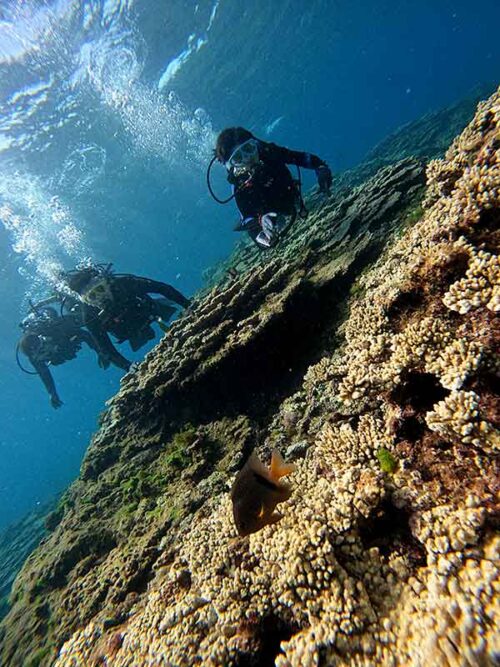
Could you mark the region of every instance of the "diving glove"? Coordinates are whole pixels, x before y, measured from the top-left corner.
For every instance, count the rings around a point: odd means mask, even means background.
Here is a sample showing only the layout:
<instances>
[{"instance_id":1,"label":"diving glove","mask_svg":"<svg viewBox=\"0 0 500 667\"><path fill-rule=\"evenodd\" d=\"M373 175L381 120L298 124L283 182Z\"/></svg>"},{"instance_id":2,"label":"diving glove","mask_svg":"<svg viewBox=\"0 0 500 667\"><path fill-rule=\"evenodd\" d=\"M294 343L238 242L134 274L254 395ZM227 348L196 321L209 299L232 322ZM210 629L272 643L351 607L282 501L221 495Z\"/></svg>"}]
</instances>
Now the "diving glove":
<instances>
[{"instance_id":1,"label":"diving glove","mask_svg":"<svg viewBox=\"0 0 500 667\"><path fill-rule=\"evenodd\" d=\"M322 165L316 169L316 174L318 182L319 191L326 194L329 194L332 183L332 175L331 171L326 164Z\"/></svg>"},{"instance_id":2,"label":"diving glove","mask_svg":"<svg viewBox=\"0 0 500 667\"><path fill-rule=\"evenodd\" d=\"M53 408L56 409L60 408L63 404L62 402L57 395L51 395L50 397L50 401Z\"/></svg>"}]
</instances>

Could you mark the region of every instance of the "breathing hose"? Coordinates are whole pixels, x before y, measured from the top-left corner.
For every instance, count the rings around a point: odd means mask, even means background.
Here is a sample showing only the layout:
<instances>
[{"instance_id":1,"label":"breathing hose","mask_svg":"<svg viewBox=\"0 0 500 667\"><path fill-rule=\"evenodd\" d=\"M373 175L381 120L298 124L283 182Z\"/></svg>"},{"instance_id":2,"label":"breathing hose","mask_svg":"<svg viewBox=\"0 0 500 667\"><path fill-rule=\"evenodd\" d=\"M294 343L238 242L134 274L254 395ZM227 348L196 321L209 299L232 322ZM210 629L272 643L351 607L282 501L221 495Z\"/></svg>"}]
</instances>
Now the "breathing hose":
<instances>
[{"instance_id":1,"label":"breathing hose","mask_svg":"<svg viewBox=\"0 0 500 667\"><path fill-rule=\"evenodd\" d=\"M217 160L217 156L214 155L209 164L207 169L206 176L206 181L209 192L215 201L220 204L226 204L232 200L235 196L237 191L233 192L233 193L229 198L225 199L221 199L217 197L212 188L210 180L210 175L213 164Z\"/></svg>"},{"instance_id":2,"label":"breathing hose","mask_svg":"<svg viewBox=\"0 0 500 667\"><path fill-rule=\"evenodd\" d=\"M19 352L19 342L16 347L16 362L19 368L25 373L29 375L39 375L39 373L35 371L30 371L23 367L20 361Z\"/></svg>"}]
</instances>

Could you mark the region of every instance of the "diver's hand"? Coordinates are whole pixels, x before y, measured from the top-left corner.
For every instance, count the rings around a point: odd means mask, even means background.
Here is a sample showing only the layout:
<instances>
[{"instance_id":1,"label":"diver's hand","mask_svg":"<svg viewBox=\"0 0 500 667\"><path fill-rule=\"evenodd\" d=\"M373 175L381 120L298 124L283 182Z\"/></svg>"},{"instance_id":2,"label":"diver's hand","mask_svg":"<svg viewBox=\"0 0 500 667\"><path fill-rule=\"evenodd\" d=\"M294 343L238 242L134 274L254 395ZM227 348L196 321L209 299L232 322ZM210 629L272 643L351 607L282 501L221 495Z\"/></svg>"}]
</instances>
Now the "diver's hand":
<instances>
[{"instance_id":1,"label":"diver's hand","mask_svg":"<svg viewBox=\"0 0 500 667\"><path fill-rule=\"evenodd\" d=\"M108 356L103 354L99 354L101 355L98 355L98 363L99 367L103 369L107 369L110 365L110 360Z\"/></svg>"},{"instance_id":2,"label":"diver's hand","mask_svg":"<svg viewBox=\"0 0 500 667\"><path fill-rule=\"evenodd\" d=\"M53 395L52 397L51 395L50 401L53 408L56 409L60 408L63 404L62 402L57 395Z\"/></svg>"},{"instance_id":3,"label":"diver's hand","mask_svg":"<svg viewBox=\"0 0 500 667\"><path fill-rule=\"evenodd\" d=\"M332 175L331 171L327 165L322 165L316 169L316 174L318 182L319 190L322 193L329 194L332 183Z\"/></svg>"}]
</instances>

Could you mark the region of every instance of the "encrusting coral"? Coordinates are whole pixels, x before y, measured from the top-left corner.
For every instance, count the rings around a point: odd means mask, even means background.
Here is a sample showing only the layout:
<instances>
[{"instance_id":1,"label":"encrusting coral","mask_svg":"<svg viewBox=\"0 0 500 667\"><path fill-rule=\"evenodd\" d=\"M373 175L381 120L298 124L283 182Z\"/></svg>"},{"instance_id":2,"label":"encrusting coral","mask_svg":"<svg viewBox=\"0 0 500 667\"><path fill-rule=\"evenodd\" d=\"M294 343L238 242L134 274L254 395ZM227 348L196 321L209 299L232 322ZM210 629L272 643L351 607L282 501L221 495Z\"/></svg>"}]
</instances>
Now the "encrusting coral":
<instances>
[{"instance_id":1,"label":"encrusting coral","mask_svg":"<svg viewBox=\"0 0 500 667\"><path fill-rule=\"evenodd\" d=\"M142 603L120 628L120 648L108 652L101 628L94 623L76 632L61 650L56 667L85 664L98 657L114 667L163 664L194 665L275 664L280 667L328 665L493 665L500 650L499 632L500 539L494 531L499 512L494 452L498 447L499 404L490 375L498 366L498 328L494 321L499 283L496 249L500 216L500 93L480 106L475 118L442 160L429 164L427 197L422 219L399 238L357 282L364 294L353 296L342 331L344 339L335 352L309 367L299 392L286 399L268 434L267 449L301 431L311 441L292 478L294 493L283 506L283 520L241 540L232 523L228 479L225 488L179 528L176 539L155 563L157 574ZM391 458L391 465L382 465L380 452Z\"/></svg>"}]
</instances>

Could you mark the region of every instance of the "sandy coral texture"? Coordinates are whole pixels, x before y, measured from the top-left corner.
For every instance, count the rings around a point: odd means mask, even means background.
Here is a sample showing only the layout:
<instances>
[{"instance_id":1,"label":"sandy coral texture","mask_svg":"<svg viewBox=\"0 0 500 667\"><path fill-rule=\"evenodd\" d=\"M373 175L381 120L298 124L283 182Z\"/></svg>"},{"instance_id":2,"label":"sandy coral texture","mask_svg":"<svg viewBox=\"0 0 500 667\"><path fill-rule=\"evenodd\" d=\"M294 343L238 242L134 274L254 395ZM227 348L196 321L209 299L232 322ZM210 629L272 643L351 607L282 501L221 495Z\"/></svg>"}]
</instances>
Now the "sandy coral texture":
<instances>
[{"instance_id":1,"label":"sandy coral texture","mask_svg":"<svg viewBox=\"0 0 500 667\"><path fill-rule=\"evenodd\" d=\"M141 520L145 522L133 558L147 558L147 574L123 613L110 621L99 612L109 599L105 587L78 621L74 610L105 575L116 587L129 563L123 541L110 529L109 543L86 564L79 562L80 578L66 571L60 598L53 593L51 613L58 604L74 615L70 632L58 637L56 667L106 664L115 667L172 665L313 667L319 665L438 667L499 664L500 642L498 499L499 399L498 395L500 180L500 93L480 105L474 118L441 159L429 162L423 205L422 166L409 160L386 168L348 196L323 208L294 232L281 254L261 265L247 249L235 259L241 274L203 296L185 320L179 321L114 400L83 466L81 485L94 483L103 470L116 470L122 454L115 449L124 424L123 412L146 411L152 442L159 427L154 401L161 401L164 421L194 398L198 400L197 433L188 441L191 453L210 442L218 442L217 462L207 471L193 453L176 494L198 494L200 500L172 518L152 535L140 499L128 529L133 536ZM291 499L280 506L282 521L244 539L236 535L228 492L243 457L256 444L264 461L275 445L297 463ZM262 405L255 396L264 389L241 359L268 344L276 345L288 334L294 342L283 367L268 361L264 375L280 400ZM241 372L247 372L252 401L237 400L222 420L202 395L210 386L216 400L228 397ZM300 355L303 361L295 381L284 390L280 379L288 372L288 356ZM292 328L292 314L307 316L308 306L322 329ZM48 545L70 533L71 509ZM156 504L167 507L168 489L161 489ZM315 337L315 355L301 338ZM48 570L39 554L36 572ZM139 394L148 403L133 407Z\"/></svg>"}]
</instances>

